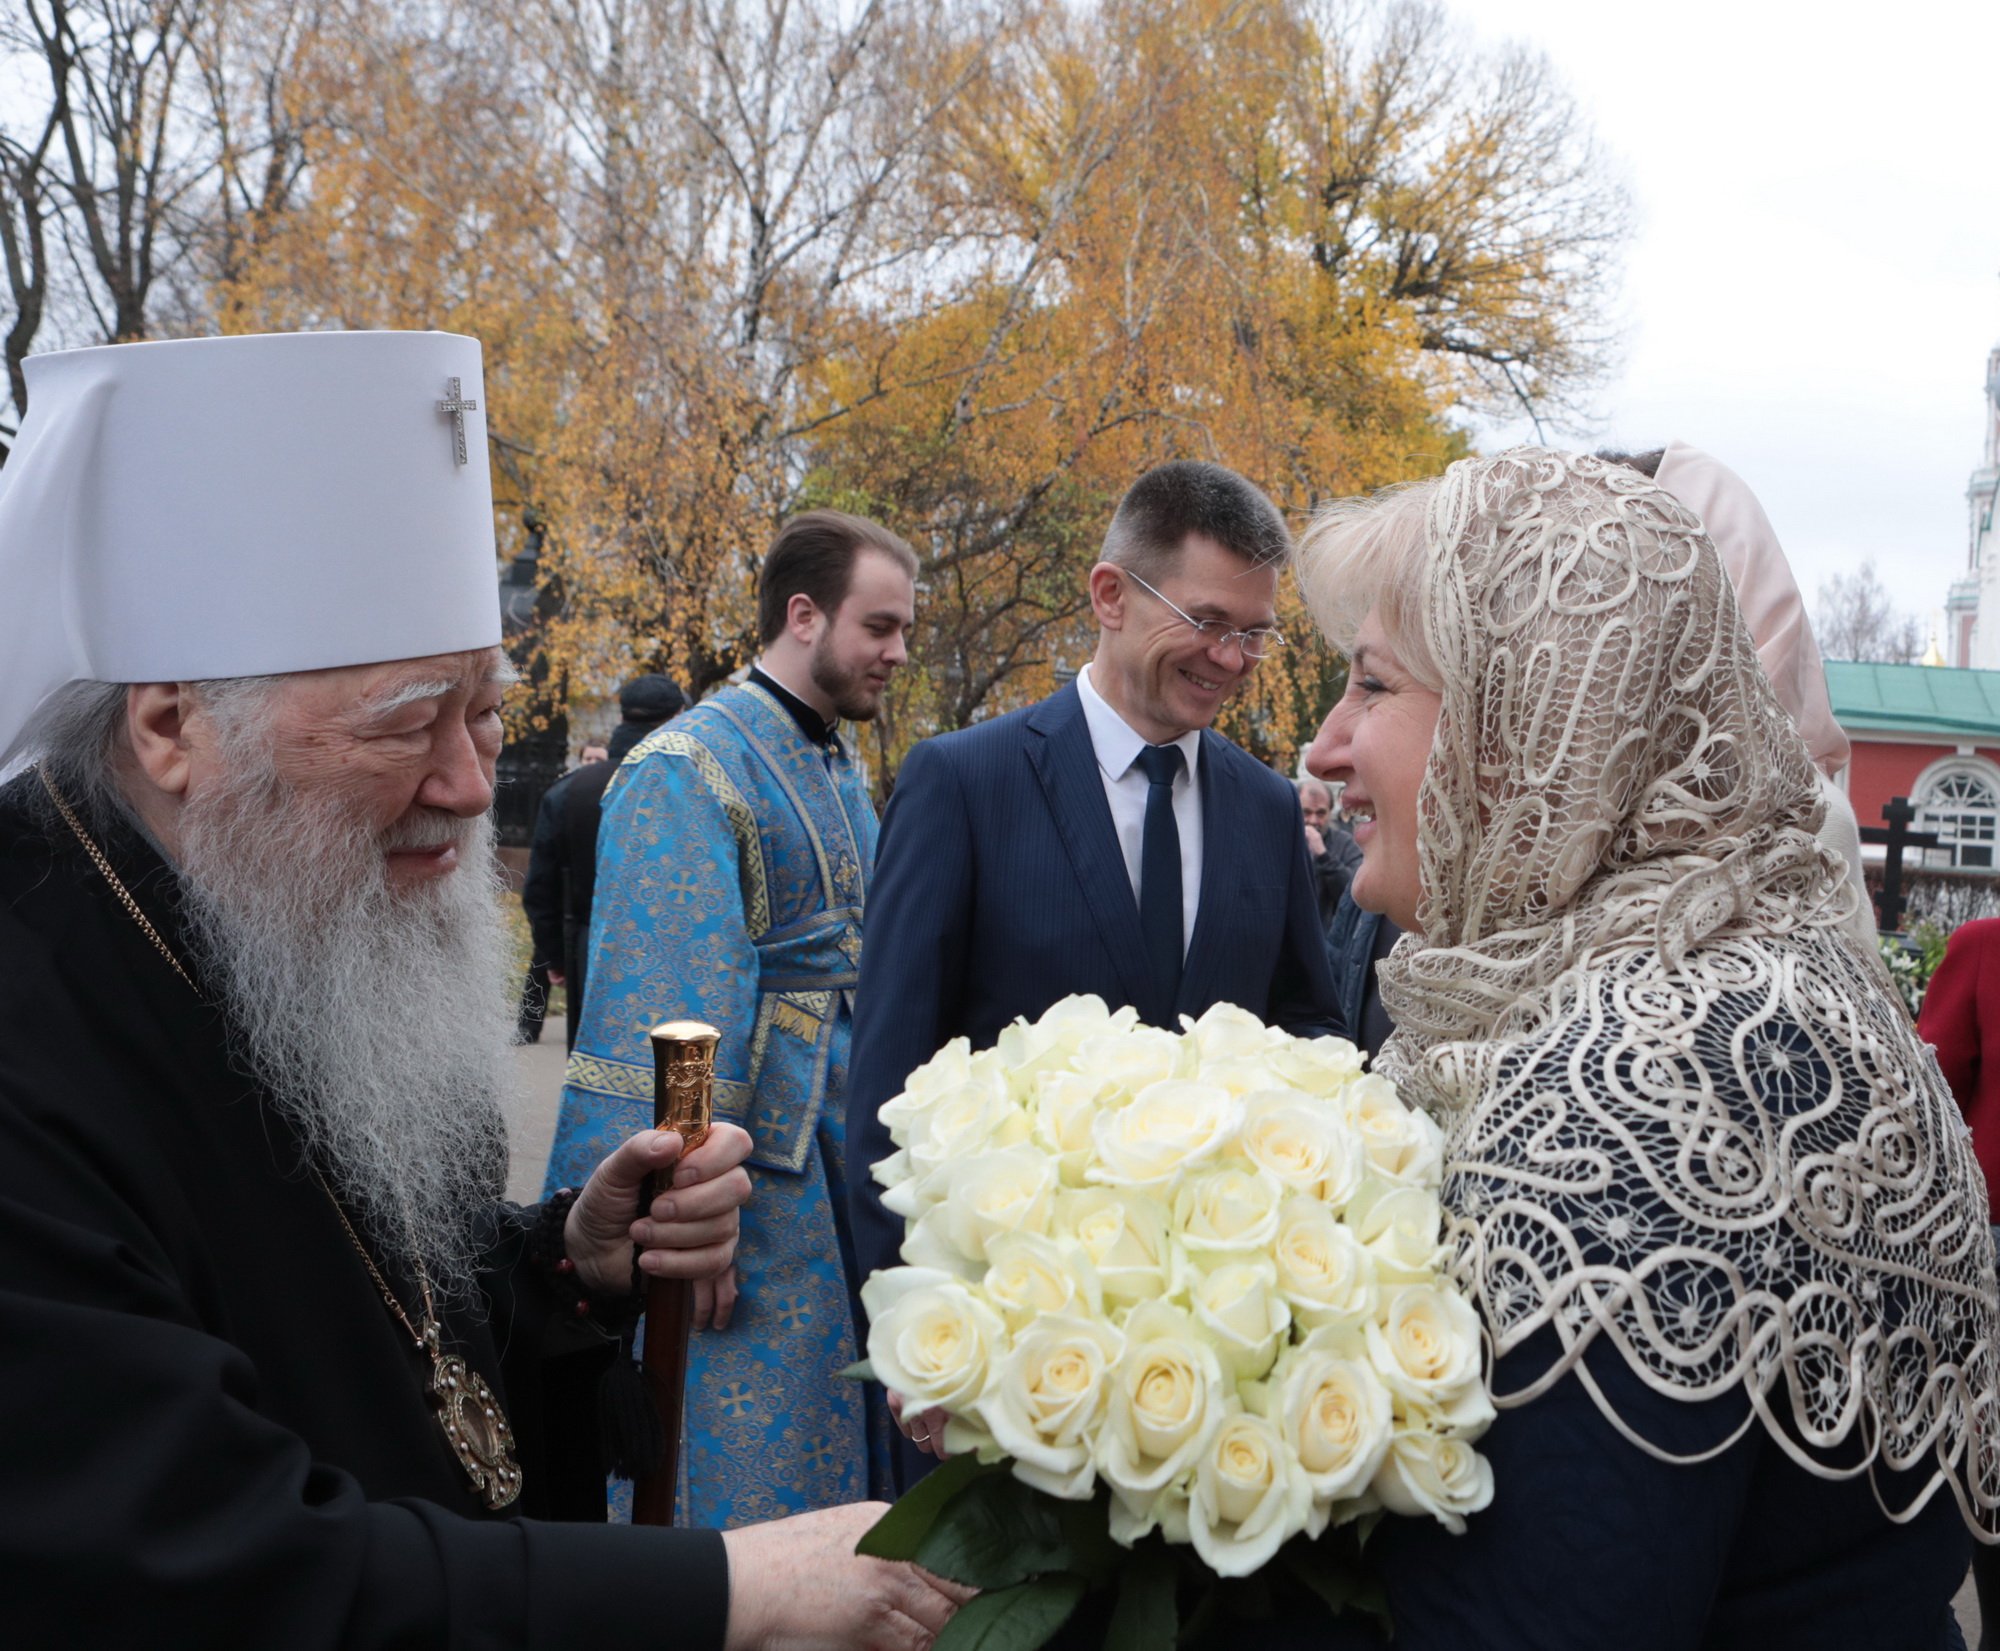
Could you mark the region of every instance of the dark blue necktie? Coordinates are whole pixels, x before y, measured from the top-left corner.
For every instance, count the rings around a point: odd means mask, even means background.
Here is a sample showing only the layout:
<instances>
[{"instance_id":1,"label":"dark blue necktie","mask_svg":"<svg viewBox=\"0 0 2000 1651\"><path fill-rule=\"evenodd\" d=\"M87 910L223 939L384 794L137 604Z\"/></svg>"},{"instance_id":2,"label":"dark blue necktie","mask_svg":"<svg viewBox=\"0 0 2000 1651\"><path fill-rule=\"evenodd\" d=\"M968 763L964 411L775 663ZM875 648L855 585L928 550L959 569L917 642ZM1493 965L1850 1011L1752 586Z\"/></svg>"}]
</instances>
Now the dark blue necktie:
<instances>
[{"instance_id":1,"label":"dark blue necktie","mask_svg":"<svg viewBox=\"0 0 2000 1651\"><path fill-rule=\"evenodd\" d=\"M1165 1003L1170 1006L1178 996L1183 958L1183 886L1179 837L1173 806L1173 782L1185 765L1185 754L1178 745L1147 745L1138 753L1137 762L1149 781L1142 840L1139 900L1141 930Z\"/></svg>"}]
</instances>

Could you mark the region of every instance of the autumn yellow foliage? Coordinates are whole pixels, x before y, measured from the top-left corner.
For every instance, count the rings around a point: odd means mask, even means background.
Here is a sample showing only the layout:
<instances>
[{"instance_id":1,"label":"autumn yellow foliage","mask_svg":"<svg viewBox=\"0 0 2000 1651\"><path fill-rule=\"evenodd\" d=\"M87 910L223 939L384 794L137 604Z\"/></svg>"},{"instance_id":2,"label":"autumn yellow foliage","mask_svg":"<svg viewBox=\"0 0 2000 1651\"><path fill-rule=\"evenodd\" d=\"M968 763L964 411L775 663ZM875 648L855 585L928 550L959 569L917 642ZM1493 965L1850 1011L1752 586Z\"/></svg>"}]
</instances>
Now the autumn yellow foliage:
<instances>
[{"instance_id":1,"label":"autumn yellow foliage","mask_svg":"<svg viewBox=\"0 0 2000 1651\"><path fill-rule=\"evenodd\" d=\"M1148 465L1194 455L1244 471L1298 518L1321 499L1434 471L1466 448L1459 411L1499 397L1547 407L1585 390L1604 361L1599 319L1623 205L1539 59L1475 51L1429 6L1285 0L866 0L744 12L715 0L579 8L559 0L412 9L383 0L347 0L333 24L287 34L287 107L312 111L306 166L282 208L236 241L215 297L225 327L438 326L481 337L503 551L540 547L541 618L520 645L541 688L528 720L604 699L629 674L663 669L702 691L750 659L756 563L777 521L805 504L833 503L879 517L917 545L924 564L913 663L869 737L884 779L913 740L1029 700L1089 655L1084 578L1118 495ZM1288 767L1340 677L1289 596L1284 624L1303 644L1267 660L1225 726L1257 753Z\"/></svg>"}]
</instances>

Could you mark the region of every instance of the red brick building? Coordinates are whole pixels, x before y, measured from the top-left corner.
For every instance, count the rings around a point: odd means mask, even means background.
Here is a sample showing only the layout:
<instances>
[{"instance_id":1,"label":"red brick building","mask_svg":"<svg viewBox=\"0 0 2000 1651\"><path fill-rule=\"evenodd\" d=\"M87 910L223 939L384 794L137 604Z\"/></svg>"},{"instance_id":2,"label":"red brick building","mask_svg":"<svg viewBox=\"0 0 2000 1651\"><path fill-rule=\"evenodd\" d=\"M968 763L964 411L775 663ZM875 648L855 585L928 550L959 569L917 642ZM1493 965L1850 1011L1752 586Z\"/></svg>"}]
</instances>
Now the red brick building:
<instances>
[{"instance_id":1,"label":"red brick building","mask_svg":"<svg viewBox=\"0 0 2000 1651\"><path fill-rule=\"evenodd\" d=\"M1852 761L1844 776L1847 792L1862 826L1881 826L1883 806L1894 796L1907 797L1919 812L1915 830L1936 832L1946 844L1925 857L1930 867L1969 870L2000 870L2000 670L1827 661L1825 669L1833 713L1852 744Z\"/></svg>"}]
</instances>

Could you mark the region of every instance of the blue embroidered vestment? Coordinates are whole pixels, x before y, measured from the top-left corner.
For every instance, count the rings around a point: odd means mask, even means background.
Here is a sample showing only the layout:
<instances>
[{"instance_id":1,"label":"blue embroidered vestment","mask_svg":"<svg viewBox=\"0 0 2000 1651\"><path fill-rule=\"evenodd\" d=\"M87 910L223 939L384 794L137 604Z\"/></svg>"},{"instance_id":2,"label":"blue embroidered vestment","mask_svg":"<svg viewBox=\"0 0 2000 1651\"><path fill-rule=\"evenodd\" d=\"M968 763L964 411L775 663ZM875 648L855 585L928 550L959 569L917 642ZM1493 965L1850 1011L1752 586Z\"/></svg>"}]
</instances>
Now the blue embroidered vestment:
<instances>
[{"instance_id":1,"label":"blue embroidered vestment","mask_svg":"<svg viewBox=\"0 0 2000 1651\"><path fill-rule=\"evenodd\" d=\"M586 1003L566 1075L547 1188L578 1184L628 1134L651 1125L653 1069L647 1031L664 1019L698 1019L718 1026L715 1116L744 1125L756 1141L737 1264L742 1293L728 1329L692 1336L677 1523L721 1529L881 1494L887 1423L870 1424L862 1385L839 1376L858 1356L847 1262L843 1089L867 875L878 823L857 766L844 750L811 743L772 696L749 683L725 688L635 746L607 788L601 824Z\"/></svg>"}]
</instances>

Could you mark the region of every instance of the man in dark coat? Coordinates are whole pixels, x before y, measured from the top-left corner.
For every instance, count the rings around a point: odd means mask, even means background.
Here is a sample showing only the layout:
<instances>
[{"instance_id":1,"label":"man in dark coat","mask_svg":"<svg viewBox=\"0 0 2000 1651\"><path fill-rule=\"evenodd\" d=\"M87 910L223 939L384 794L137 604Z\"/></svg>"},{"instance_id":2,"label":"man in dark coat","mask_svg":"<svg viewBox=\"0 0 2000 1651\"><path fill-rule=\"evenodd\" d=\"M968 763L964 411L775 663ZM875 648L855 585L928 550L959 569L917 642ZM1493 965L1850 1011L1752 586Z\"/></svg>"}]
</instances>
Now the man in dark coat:
<instances>
[{"instance_id":1,"label":"man in dark coat","mask_svg":"<svg viewBox=\"0 0 2000 1651\"><path fill-rule=\"evenodd\" d=\"M566 1044L573 1048L581 1015L587 969L589 930L595 884L597 839L603 795L619 764L638 742L679 713L688 702L682 689L665 675L649 674L628 682L619 692L621 720L610 736L605 758L581 766L549 788L539 808L521 900L530 925L535 968L544 972L549 984L566 986Z\"/></svg>"},{"instance_id":2,"label":"man in dark coat","mask_svg":"<svg viewBox=\"0 0 2000 1651\"><path fill-rule=\"evenodd\" d=\"M1356 903L1350 890L1344 890L1327 933L1327 947L1341 1013L1351 1037L1373 1061L1395 1028L1380 1000L1376 969L1404 932L1386 916L1364 910Z\"/></svg>"},{"instance_id":3,"label":"man in dark coat","mask_svg":"<svg viewBox=\"0 0 2000 1651\"><path fill-rule=\"evenodd\" d=\"M885 1209L868 1168L893 1150L877 1112L916 1068L956 1035L986 1048L1006 1024L1080 992L1139 1007L1144 1022L1164 1027L1225 1001L1302 1035L1340 1031L1296 798L1289 783L1209 728L1225 701L1282 639L1273 631L1277 573L1290 544L1281 516L1256 487L1217 465L1176 462L1142 476L1119 506L1088 582L1100 633L1095 657L1076 681L1033 707L919 744L904 761L882 825L856 1000L854 1045L847 1089L848 1192L860 1278L896 1262L904 1223ZM936 1423L904 1417L905 1431L921 1445ZM906 1451L898 1465L906 1482L924 1464Z\"/></svg>"},{"instance_id":4,"label":"man in dark coat","mask_svg":"<svg viewBox=\"0 0 2000 1651\"><path fill-rule=\"evenodd\" d=\"M1351 834L1334 821L1331 791L1323 782L1309 777L1296 780L1308 851L1313 870L1317 905L1323 928L1330 932L1341 898L1360 863L1362 854Z\"/></svg>"},{"instance_id":5,"label":"man in dark coat","mask_svg":"<svg viewBox=\"0 0 2000 1651\"><path fill-rule=\"evenodd\" d=\"M494 886L490 817L504 687L489 489L452 427L482 402L477 343L436 333L212 339L78 351L30 362L34 401L0 490L0 632L0 764L32 763L0 790L0 1382L0 1617L9 1644L226 1648L591 1647L641 1636L678 1647L927 1645L952 1603L919 1573L853 1555L879 1508L852 1506L728 1533L603 1526L598 1377L618 1357L639 1278L711 1279L733 1259L749 1136L723 1124L690 1153L674 1133L643 1129L615 1147L581 1188L526 1209L501 1203L512 962ZM655 1173L671 1185L647 1207L640 1191Z\"/></svg>"}]
</instances>

